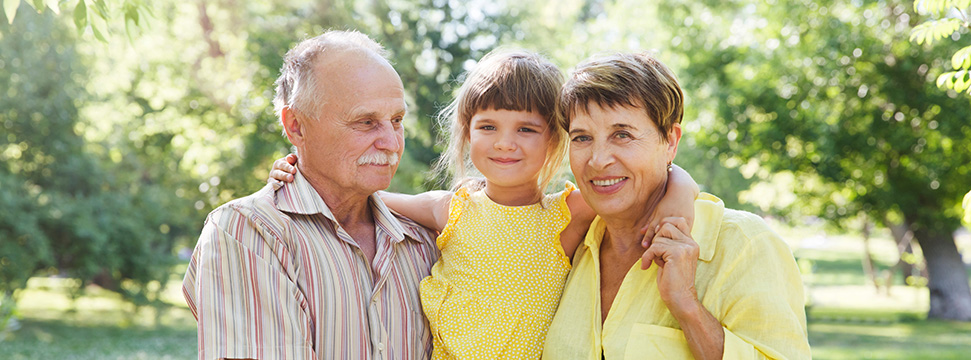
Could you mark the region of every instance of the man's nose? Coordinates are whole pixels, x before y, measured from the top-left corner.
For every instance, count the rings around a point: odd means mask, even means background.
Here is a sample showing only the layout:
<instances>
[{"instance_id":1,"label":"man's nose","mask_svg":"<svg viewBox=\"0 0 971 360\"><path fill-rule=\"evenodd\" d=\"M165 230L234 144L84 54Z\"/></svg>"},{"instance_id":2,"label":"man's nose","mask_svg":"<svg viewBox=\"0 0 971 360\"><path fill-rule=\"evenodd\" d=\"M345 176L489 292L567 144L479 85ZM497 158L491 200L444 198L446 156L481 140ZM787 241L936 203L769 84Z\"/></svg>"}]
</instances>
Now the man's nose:
<instances>
[{"instance_id":1,"label":"man's nose","mask_svg":"<svg viewBox=\"0 0 971 360\"><path fill-rule=\"evenodd\" d=\"M374 144L377 149L392 152L398 152L403 148L404 144L403 133L400 127L396 127L392 122L388 121L380 127L378 137Z\"/></svg>"}]
</instances>

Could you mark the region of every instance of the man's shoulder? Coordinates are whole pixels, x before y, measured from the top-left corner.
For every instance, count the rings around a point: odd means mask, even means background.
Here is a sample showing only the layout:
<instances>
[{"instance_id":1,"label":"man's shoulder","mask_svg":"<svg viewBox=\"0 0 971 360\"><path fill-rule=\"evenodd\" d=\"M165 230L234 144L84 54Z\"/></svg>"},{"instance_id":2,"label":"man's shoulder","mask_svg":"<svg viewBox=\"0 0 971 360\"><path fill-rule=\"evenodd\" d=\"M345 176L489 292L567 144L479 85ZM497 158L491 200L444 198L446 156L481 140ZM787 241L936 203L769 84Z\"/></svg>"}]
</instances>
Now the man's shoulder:
<instances>
[{"instance_id":1,"label":"man's shoulder","mask_svg":"<svg viewBox=\"0 0 971 360\"><path fill-rule=\"evenodd\" d=\"M434 244L434 239L438 236L437 232L421 225L409 218L390 209L389 210L395 220L401 224L405 234L408 237L423 243L430 243Z\"/></svg>"},{"instance_id":2,"label":"man's shoulder","mask_svg":"<svg viewBox=\"0 0 971 360\"><path fill-rule=\"evenodd\" d=\"M229 201L210 212L207 218L207 223L213 223L225 229L229 226L241 223L250 223L254 226L258 226L274 232L280 232L288 218L285 213L278 210L276 206L275 191L272 186L268 185L258 191L247 196Z\"/></svg>"}]
</instances>

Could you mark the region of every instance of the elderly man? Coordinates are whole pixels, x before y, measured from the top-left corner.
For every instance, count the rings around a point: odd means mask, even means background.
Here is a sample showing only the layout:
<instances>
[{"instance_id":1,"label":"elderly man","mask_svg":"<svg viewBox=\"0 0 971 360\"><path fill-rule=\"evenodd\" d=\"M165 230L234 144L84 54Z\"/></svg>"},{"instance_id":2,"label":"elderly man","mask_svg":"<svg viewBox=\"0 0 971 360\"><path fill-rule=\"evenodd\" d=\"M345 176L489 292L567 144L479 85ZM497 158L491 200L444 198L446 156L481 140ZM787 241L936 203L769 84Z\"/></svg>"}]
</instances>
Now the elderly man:
<instances>
[{"instance_id":1,"label":"elderly man","mask_svg":"<svg viewBox=\"0 0 971 360\"><path fill-rule=\"evenodd\" d=\"M389 186L403 150L402 121L406 108L401 80L384 56L382 47L358 32L332 31L300 43L287 53L278 81L274 103L288 138L302 156L294 181L276 190L270 185L247 197L231 201L210 213L185 275L183 291L189 307L198 321L199 359L239 358L266 359L398 359L427 358L431 350L430 332L421 312L418 285L438 256L433 233L391 212L374 193Z\"/></svg>"}]
</instances>

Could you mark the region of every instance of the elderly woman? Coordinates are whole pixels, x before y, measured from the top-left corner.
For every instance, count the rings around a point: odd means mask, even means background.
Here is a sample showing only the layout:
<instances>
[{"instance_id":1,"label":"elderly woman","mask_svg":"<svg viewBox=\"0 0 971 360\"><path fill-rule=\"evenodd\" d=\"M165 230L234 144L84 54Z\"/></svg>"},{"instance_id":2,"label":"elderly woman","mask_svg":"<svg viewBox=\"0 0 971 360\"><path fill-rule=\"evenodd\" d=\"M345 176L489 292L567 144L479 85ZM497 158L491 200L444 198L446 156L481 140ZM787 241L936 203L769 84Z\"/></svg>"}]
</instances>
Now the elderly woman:
<instances>
[{"instance_id":1,"label":"elderly woman","mask_svg":"<svg viewBox=\"0 0 971 360\"><path fill-rule=\"evenodd\" d=\"M721 200L706 194L696 202L693 230L680 218L666 218L645 253L639 229L645 226L665 188L671 163L675 156L682 132L683 94L672 72L654 58L639 54L623 54L596 59L579 65L562 90L564 113L569 122L571 167L584 199L598 214L573 259L573 267L545 343L543 359L626 359L643 358L676 359L693 358L706 359L809 358L802 283L790 249L757 215L725 208Z\"/></svg>"}]
</instances>

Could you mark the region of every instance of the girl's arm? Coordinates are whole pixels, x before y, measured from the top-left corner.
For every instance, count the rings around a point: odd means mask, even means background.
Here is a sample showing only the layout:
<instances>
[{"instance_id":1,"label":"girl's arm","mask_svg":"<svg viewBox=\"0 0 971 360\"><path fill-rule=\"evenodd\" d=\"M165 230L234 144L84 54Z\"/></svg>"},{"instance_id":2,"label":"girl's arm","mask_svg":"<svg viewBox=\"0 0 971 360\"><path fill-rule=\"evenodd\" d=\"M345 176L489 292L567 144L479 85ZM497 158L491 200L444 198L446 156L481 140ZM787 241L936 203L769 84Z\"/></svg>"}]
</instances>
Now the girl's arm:
<instances>
[{"instance_id":1,"label":"girl's arm","mask_svg":"<svg viewBox=\"0 0 971 360\"><path fill-rule=\"evenodd\" d=\"M419 224L439 232L443 231L448 219L448 214L451 197L451 192L440 190L438 191L431 191L415 195L400 194L383 191L377 193L389 208L413 220ZM280 184L293 182L297 170L295 165L298 157L294 154L289 154L284 158L276 160L270 173L269 181Z\"/></svg>"},{"instance_id":2,"label":"girl's arm","mask_svg":"<svg viewBox=\"0 0 971 360\"><path fill-rule=\"evenodd\" d=\"M693 225L694 215L694 202L700 191L698 185L688 173L680 167L676 165L672 165L672 170L669 177L666 192L657 207L651 221L646 227L640 230L646 234L641 244L646 248L654 237L657 229L660 224L660 220L669 217L680 217L685 219L687 223L689 232Z\"/></svg>"},{"instance_id":3,"label":"girl's arm","mask_svg":"<svg viewBox=\"0 0 971 360\"><path fill-rule=\"evenodd\" d=\"M413 195L402 194L383 191L379 191L378 194L388 207L422 225L438 232L442 231L447 223L449 215L449 207L452 193L444 190L435 190Z\"/></svg>"},{"instance_id":4,"label":"girl's arm","mask_svg":"<svg viewBox=\"0 0 971 360\"><path fill-rule=\"evenodd\" d=\"M578 246L584 239L588 229L596 214L585 201L578 190L574 190L567 198L567 204L571 213L571 220L567 227L561 232L560 236L561 244L567 257L571 259Z\"/></svg>"}]
</instances>

